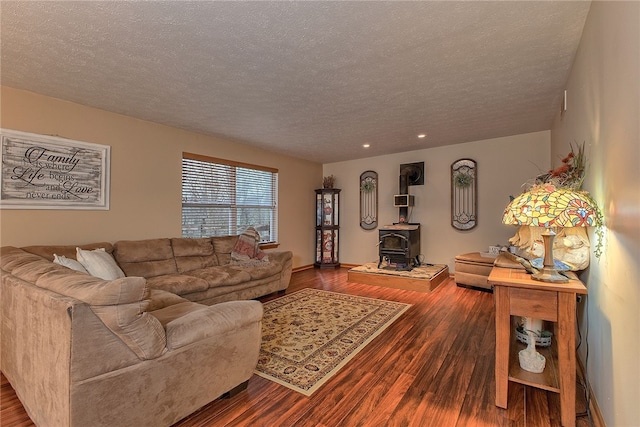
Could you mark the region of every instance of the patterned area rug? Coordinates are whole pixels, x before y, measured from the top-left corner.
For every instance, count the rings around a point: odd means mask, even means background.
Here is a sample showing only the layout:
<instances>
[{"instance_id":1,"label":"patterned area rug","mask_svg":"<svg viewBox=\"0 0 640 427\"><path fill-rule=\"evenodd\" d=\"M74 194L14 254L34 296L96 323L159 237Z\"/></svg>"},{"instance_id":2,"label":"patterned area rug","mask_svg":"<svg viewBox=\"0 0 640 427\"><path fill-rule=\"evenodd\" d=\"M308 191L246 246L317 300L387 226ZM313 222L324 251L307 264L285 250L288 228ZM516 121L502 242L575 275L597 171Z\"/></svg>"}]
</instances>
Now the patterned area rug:
<instances>
[{"instance_id":1,"label":"patterned area rug","mask_svg":"<svg viewBox=\"0 0 640 427\"><path fill-rule=\"evenodd\" d=\"M314 392L361 350L406 311L412 305L313 289L304 289L292 294L264 303L262 343L256 374L309 396Z\"/></svg>"}]
</instances>

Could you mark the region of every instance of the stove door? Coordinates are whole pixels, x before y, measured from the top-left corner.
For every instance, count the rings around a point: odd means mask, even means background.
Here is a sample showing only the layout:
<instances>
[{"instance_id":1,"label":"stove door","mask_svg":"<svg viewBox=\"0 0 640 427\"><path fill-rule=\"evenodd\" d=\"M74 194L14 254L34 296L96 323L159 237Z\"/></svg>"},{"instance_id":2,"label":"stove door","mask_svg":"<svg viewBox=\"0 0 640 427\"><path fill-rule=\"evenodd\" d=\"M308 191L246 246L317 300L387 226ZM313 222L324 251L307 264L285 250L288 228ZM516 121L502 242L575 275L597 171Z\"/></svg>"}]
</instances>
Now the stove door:
<instances>
[{"instance_id":1,"label":"stove door","mask_svg":"<svg viewBox=\"0 0 640 427\"><path fill-rule=\"evenodd\" d=\"M401 234L395 233L387 233L380 236L380 252L394 252L403 253L407 250L409 242L407 237Z\"/></svg>"}]
</instances>

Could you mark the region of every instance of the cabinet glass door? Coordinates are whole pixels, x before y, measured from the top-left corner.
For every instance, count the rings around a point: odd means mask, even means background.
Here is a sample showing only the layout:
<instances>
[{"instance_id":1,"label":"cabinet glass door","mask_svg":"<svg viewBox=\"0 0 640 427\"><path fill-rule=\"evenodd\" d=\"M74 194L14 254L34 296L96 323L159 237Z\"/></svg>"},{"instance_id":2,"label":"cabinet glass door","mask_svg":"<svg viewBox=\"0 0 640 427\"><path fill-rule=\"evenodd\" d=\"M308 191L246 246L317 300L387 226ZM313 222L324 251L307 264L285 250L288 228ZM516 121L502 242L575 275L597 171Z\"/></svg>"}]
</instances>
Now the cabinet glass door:
<instances>
[{"instance_id":1,"label":"cabinet glass door","mask_svg":"<svg viewBox=\"0 0 640 427\"><path fill-rule=\"evenodd\" d=\"M316 267L325 268L335 268L339 267L338 247L339 222L339 189L320 189L316 191L316 232L315 263Z\"/></svg>"}]
</instances>

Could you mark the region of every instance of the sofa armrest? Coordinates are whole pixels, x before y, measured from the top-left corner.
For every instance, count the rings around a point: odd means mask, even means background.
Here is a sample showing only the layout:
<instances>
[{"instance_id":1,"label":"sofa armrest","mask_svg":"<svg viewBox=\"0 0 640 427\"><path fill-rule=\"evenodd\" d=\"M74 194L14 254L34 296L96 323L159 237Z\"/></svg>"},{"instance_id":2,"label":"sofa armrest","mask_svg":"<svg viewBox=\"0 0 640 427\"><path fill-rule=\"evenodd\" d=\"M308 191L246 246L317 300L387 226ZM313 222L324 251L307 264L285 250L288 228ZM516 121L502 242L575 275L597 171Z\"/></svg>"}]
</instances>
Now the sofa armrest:
<instances>
[{"instance_id":1,"label":"sofa armrest","mask_svg":"<svg viewBox=\"0 0 640 427\"><path fill-rule=\"evenodd\" d=\"M280 290L285 290L288 288L292 275L293 255L293 251L269 251L268 254L270 261L278 263L282 266L281 277Z\"/></svg>"},{"instance_id":2,"label":"sofa armrest","mask_svg":"<svg viewBox=\"0 0 640 427\"><path fill-rule=\"evenodd\" d=\"M282 265L286 265L287 261L291 261L293 255L292 251L265 251L268 256L270 261L278 263Z\"/></svg>"},{"instance_id":3,"label":"sofa armrest","mask_svg":"<svg viewBox=\"0 0 640 427\"><path fill-rule=\"evenodd\" d=\"M253 323L261 322L263 314L262 304L258 301L232 301L218 304L187 314L168 323L166 327L167 348L176 349L201 340L214 337L222 338L228 333Z\"/></svg>"}]
</instances>

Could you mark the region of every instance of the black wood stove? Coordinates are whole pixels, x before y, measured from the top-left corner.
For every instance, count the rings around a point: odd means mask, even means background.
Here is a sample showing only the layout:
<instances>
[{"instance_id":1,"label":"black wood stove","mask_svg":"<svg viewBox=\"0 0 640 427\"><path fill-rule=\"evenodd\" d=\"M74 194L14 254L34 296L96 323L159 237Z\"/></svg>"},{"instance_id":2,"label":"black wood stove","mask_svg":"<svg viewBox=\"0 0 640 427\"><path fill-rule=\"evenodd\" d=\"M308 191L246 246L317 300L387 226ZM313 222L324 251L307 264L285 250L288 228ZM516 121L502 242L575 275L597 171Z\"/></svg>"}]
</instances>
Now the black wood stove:
<instances>
[{"instance_id":1,"label":"black wood stove","mask_svg":"<svg viewBox=\"0 0 640 427\"><path fill-rule=\"evenodd\" d=\"M420 224L395 224L381 227L379 230L379 261L378 268L380 268L384 261L396 265L396 270L410 270L415 266L420 265L419 255L420 255Z\"/></svg>"}]
</instances>

